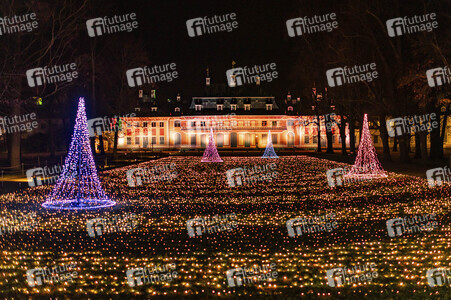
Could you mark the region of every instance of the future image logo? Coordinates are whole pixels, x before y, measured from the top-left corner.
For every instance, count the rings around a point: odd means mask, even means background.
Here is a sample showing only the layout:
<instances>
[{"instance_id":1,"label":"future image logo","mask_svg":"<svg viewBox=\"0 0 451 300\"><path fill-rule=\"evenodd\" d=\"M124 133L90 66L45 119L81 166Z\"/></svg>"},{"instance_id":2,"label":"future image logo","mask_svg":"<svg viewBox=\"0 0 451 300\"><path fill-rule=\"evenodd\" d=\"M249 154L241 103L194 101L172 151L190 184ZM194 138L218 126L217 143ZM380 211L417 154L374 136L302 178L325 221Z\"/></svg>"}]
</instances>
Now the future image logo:
<instances>
[{"instance_id":1,"label":"future image logo","mask_svg":"<svg viewBox=\"0 0 451 300\"><path fill-rule=\"evenodd\" d=\"M138 24L135 13L128 13L128 14L117 16L98 18L90 19L86 21L86 25L89 37L93 37L100 36L104 34L111 34L119 32L130 32L134 29L138 29Z\"/></svg>"},{"instance_id":2,"label":"future image logo","mask_svg":"<svg viewBox=\"0 0 451 300\"><path fill-rule=\"evenodd\" d=\"M432 269L429 269L426 274L427 282L428 280L428 285L431 287L442 286L446 284L451 284L451 269L447 268L436 268Z\"/></svg>"},{"instance_id":3,"label":"future image logo","mask_svg":"<svg viewBox=\"0 0 451 300\"><path fill-rule=\"evenodd\" d=\"M427 231L430 231L438 227L438 223L436 220L437 215L433 213L420 216L416 216L400 218L395 218L387 220L386 223L388 234L391 237L397 237L401 236L406 233L415 233Z\"/></svg>"},{"instance_id":4,"label":"future image logo","mask_svg":"<svg viewBox=\"0 0 451 300\"><path fill-rule=\"evenodd\" d=\"M42 86L48 84L67 82L72 82L72 80L78 78L77 66L76 63L71 63L69 64L60 65L56 65L49 67L45 66L27 70L26 74L28 85L31 87Z\"/></svg>"},{"instance_id":5,"label":"future image logo","mask_svg":"<svg viewBox=\"0 0 451 300\"><path fill-rule=\"evenodd\" d=\"M38 24L37 19L35 13L28 13L30 14L19 15L15 15L11 17L6 16L4 17L0 17L0 35L11 34L23 32L30 32L38 28Z\"/></svg>"},{"instance_id":6,"label":"future image logo","mask_svg":"<svg viewBox=\"0 0 451 300\"><path fill-rule=\"evenodd\" d=\"M121 130L122 128L121 124L123 124L117 119L127 118L131 118L136 117L136 113L130 113L132 114L127 114L123 116L116 116L109 118L110 117L96 118L87 120L88 126L89 136L92 137L99 136L103 135L103 133L108 131L113 132L117 132Z\"/></svg>"},{"instance_id":7,"label":"future image logo","mask_svg":"<svg viewBox=\"0 0 451 300\"><path fill-rule=\"evenodd\" d=\"M278 276L278 274L275 263L271 263L266 265L247 267L246 266L242 268L241 267L227 270L226 273L227 282L229 287L237 287L241 286L245 284L257 284L263 281L270 281L276 279Z\"/></svg>"},{"instance_id":8,"label":"future image logo","mask_svg":"<svg viewBox=\"0 0 451 300\"><path fill-rule=\"evenodd\" d=\"M201 36L205 34L211 34L221 32L230 32L238 28L238 23L236 20L236 13L228 13L230 14L219 15L215 15L211 17L206 16L202 18L200 17L187 20L186 23L188 34L191 37L196 37Z\"/></svg>"},{"instance_id":9,"label":"future image logo","mask_svg":"<svg viewBox=\"0 0 451 300\"><path fill-rule=\"evenodd\" d=\"M447 66L446 66L442 68L441 67L432 69L426 71L426 75L429 87L434 87L441 86L446 84L450 84L451 80L451 72L449 67Z\"/></svg>"},{"instance_id":10,"label":"future image logo","mask_svg":"<svg viewBox=\"0 0 451 300\"><path fill-rule=\"evenodd\" d=\"M262 82L272 82L273 80L278 78L278 73L276 67L276 63L268 63L261 65L256 65L249 67L248 66L233 68L226 71L226 76L228 83L229 87L233 87L240 86L247 84L256 84L258 85Z\"/></svg>"},{"instance_id":11,"label":"future image logo","mask_svg":"<svg viewBox=\"0 0 451 300\"><path fill-rule=\"evenodd\" d=\"M338 28L338 23L336 20L336 13L331 13L319 16L315 15L312 17L303 17L286 20L286 24L288 36L293 37L300 36L304 34L309 34L326 31L330 32L334 29Z\"/></svg>"},{"instance_id":12,"label":"future image logo","mask_svg":"<svg viewBox=\"0 0 451 300\"><path fill-rule=\"evenodd\" d=\"M386 21L386 25L389 37L395 37L403 35L408 34L425 31L430 32L434 29L438 28L438 23L436 20L436 13L424 14L426 15L407 17L408 16L390 19Z\"/></svg>"},{"instance_id":13,"label":"future image logo","mask_svg":"<svg viewBox=\"0 0 451 300\"><path fill-rule=\"evenodd\" d=\"M173 80L178 78L178 72L176 69L176 63L171 63L169 64L159 65L155 65L151 67L141 67L130 69L126 71L126 76L129 87L137 87L142 85L155 83L162 82L172 82Z\"/></svg>"},{"instance_id":14,"label":"future image logo","mask_svg":"<svg viewBox=\"0 0 451 300\"><path fill-rule=\"evenodd\" d=\"M329 287L338 287L350 284L359 284L366 281L370 282L374 279L378 277L378 272L375 270L376 266L373 262L370 264L362 265L358 265L350 267L342 267L334 268L326 270L326 275Z\"/></svg>"},{"instance_id":15,"label":"future image logo","mask_svg":"<svg viewBox=\"0 0 451 300\"><path fill-rule=\"evenodd\" d=\"M451 171L446 165L445 167L441 167L427 170L426 174L429 187L432 187L441 186L446 182L450 182L451 180Z\"/></svg>"},{"instance_id":16,"label":"future image logo","mask_svg":"<svg viewBox=\"0 0 451 300\"><path fill-rule=\"evenodd\" d=\"M95 218L87 220L87 231L89 236L93 238L103 235L104 233L123 232L130 232L138 227L137 215L133 213L118 216L114 216L107 218Z\"/></svg>"},{"instance_id":17,"label":"future image logo","mask_svg":"<svg viewBox=\"0 0 451 300\"><path fill-rule=\"evenodd\" d=\"M327 70L326 73L328 84L331 87L341 86L345 84L351 84L360 82L365 81L369 83L378 77L378 73L376 69L376 63L371 63L369 64L361 65L357 65L350 67L341 67Z\"/></svg>"},{"instance_id":18,"label":"future image logo","mask_svg":"<svg viewBox=\"0 0 451 300\"><path fill-rule=\"evenodd\" d=\"M52 284L64 282L68 282L72 283L75 278L78 277L78 273L79 272L75 271L76 266L73 262L66 265L56 265L50 268L49 267L30 269L26 271L27 282L30 287L38 287L47 284L52 283Z\"/></svg>"},{"instance_id":19,"label":"future image logo","mask_svg":"<svg viewBox=\"0 0 451 300\"><path fill-rule=\"evenodd\" d=\"M331 213L326 215L309 217L301 217L288 220L286 223L289 237L302 236L303 234L307 234L323 232L330 232L338 227L338 224L336 220L336 213Z\"/></svg>"},{"instance_id":20,"label":"future image logo","mask_svg":"<svg viewBox=\"0 0 451 300\"><path fill-rule=\"evenodd\" d=\"M126 276L129 287L136 287L151 283L171 282L177 278L178 274L175 263L169 263L161 266L145 267L134 268L126 270Z\"/></svg>"},{"instance_id":21,"label":"future image logo","mask_svg":"<svg viewBox=\"0 0 451 300\"><path fill-rule=\"evenodd\" d=\"M238 227L237 221L235 212L230 214L220 215L216 215L212 217L207 216L190 219L187 222L187 230L190 237L202 236L204 234L211 234L221 232L229 232Z\"/></svg>"},{"instance_id":22,"label":"future image logo","mask_svg":"<svg viewBox=\"0 0 451 300\"><path fill-rule=\"evenodd\" d=\"M387 132L390 137L401 136L405 134L411 134L411 132L430 132L434 129L438 128L439 124L435 113L427 114L421 116L403 117L388 119L386 122Z\"/></svg>"}]
</instances>

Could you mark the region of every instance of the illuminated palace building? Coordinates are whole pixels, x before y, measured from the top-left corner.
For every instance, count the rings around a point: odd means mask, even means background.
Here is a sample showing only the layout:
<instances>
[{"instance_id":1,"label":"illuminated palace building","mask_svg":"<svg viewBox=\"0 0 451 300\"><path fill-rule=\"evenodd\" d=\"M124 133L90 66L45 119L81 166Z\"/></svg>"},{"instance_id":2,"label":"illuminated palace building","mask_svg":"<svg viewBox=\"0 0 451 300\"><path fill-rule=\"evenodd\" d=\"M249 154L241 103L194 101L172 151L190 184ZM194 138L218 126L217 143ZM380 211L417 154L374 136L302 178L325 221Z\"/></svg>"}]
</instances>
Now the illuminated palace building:
<instances>
[{"instance_id":1,"label":"illuminated palace building","mask_svg":"<svg viewBox=\"0 0 451 300\"><path fill-rule=\"evenodd\" d=\"M135 111L136 117L124 118L122 128L118 136L118 149L201 149L207 146L211 128L213 131L218 149L236 149L265 148L269 130L275 148L317 148L317 124L308 122L314 120L311 105L309 106L310 116L298 116L301 99L294 99L288 94L285 100L278 104L275 97L264 95L261 88L258 84L231 88L225 85L211 86L207 77L206 95L201 97L193 97L189 103L184 103L179 94L175 101L157 101L155 90L148 94L144 90L139 90L138 105ZM341 147L338 126L333 131L333 143L335 148ZM321 140L322 146L326 147L326 129L322 121L321 128ZM112 149L113 140L111 135L104 142L106 150ZM248 95L252 92L255 96Z\"/></svg>"}]
</instances>

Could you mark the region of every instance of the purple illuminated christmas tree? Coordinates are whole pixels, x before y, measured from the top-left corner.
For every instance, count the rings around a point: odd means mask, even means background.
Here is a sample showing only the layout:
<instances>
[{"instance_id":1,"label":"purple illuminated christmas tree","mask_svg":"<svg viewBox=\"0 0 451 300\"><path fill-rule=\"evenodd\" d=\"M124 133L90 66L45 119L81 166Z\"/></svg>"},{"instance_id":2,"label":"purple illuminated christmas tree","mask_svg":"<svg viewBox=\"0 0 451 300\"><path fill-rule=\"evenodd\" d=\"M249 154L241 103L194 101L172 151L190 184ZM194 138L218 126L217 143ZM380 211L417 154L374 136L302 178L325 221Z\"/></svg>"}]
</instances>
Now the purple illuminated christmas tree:
<instances>
[{"instance_id":1,"label":"purple illuminated christmas tree","mask_svg":"<svg viewBox=\"0 0 451 300\"><path fill-rule=\"evenodd\" d=\"M46 208L61 209L92 209L116 205L114 201L110 200L103 190L99 180L91 149L87 122L84 97L79 99L78 109L74 131L70 147L63 169L51 194L47 197L46 202L42 205Z\"/></svg>"},{"instance_id":2,"label":"purple illuminated christmas tree","mask_svg":"<svg viewBox=\"0 0 451 300\"><path fill-rule=\"evenodd\" d=\"M274 150L272 140L271 133L269 130L268 135L266 148L263 155L262 154L262 158L278 158L278 157Z\"/></svg>"},{"instance_id":3,"label":"purple illuminated christmas tree","mask_svg":"<svg viewBox=\"0 0 451 300\"><path fill-rule=\"evenodd\" d=\"M213 130L211 127L209 141L208 145L205 150L201 162L223 162L223 161L220 157L217 150L213 134Z\"/></svg>"},{"instance_id":4,"label":"purple illuminated christmas tree","mask_svg":"<svg viewBox=\"0 0 451 300\"><path fill-rule=\"evenodd\" d=\"M367 114L364 115L362 133L357 156L354 164L349 172L344 175L345 178L357 178L368 179L380 177L387 177L386 173L383 169L377 157L376 151L372 141L371 136L369 130Z\"/></svg>"}]
</instances>

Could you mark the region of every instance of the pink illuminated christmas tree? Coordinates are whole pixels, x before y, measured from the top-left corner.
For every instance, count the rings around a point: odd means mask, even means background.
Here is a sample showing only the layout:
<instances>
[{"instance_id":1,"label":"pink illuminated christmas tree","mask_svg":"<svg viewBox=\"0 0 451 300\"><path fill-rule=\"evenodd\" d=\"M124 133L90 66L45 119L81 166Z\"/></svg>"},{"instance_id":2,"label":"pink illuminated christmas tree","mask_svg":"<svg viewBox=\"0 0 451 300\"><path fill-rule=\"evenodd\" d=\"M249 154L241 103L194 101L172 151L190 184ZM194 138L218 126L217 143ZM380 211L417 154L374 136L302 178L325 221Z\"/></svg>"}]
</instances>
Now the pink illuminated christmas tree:
<instances>
[{"instance_id":1,"label":"pink illuminated christmas tree","mask_svg":"<svg viewBox=\"0 0 451 300\"><path fill-rule=\"evenodd\" d=\"M205 150L201 162L223 162L218 153L215 142L213 133L213 129L211 127L209 141L208 145Z\"/></svg>"},{"instance_id":2,"label":"pink illuminated christmas tree","mask_svg":"<svg viewBox=\"0 0 451 300\"><path fill-rule=\"evenodd\" d=\"M269 130L268 135L266 148L263 155L262 154L262 158L278 158L277 154L275 152L272 141L271 133Z\"/></svg>"},{"instance_id":3,"label":"pink illuminated christmas tree","mask_svg":"<svg viewBox=\"0 0 451 300\"><path fill-rule=\"evenodd\" d=\"M349 179L354 178L368 179L380 177L387 177L386 173L383 169L377 157L376 151L372 141L371 136L369 130L367 114L364 115L362 133L357 156L355 162L350 171L345 174L344 177Z\"/></svg>"},{"instance_id":4,"label":"pink illuminated christmas tree","mask_svg":"<svg viewBox=\"0 0 451 300\"><path fill-rule=\"evenodd\" d=\"M46 202L42 204L45 208L58 209L92 209L106 207L115 205L115 202L109 199L102 188L101 183L98 177L96 168L91 149L86 114L84 97L79 98L78 109L73 136L67 157L61 173L55 185L51 194L47 197Z\"/></svg>"}]
</instances>

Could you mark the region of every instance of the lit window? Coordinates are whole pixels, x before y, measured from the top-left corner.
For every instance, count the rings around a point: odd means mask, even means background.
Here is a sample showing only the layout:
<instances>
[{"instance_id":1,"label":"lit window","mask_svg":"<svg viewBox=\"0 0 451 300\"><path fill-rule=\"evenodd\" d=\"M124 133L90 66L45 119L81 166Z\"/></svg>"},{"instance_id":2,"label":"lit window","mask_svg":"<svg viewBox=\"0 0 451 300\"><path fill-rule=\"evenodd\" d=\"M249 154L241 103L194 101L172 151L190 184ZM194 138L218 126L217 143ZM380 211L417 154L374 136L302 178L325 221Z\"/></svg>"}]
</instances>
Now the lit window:
<instances>
[{"instance_id":1,"label":"lit window","mask_svg":"<svg viewBox=\"0 0 451 300\"><path fill-rule=\"evenodd\" d=\"M135 145L139 145L140 143L140 137L135 137Z\"/></svg>"}]
</instances>

